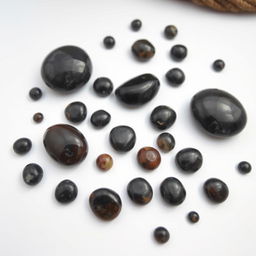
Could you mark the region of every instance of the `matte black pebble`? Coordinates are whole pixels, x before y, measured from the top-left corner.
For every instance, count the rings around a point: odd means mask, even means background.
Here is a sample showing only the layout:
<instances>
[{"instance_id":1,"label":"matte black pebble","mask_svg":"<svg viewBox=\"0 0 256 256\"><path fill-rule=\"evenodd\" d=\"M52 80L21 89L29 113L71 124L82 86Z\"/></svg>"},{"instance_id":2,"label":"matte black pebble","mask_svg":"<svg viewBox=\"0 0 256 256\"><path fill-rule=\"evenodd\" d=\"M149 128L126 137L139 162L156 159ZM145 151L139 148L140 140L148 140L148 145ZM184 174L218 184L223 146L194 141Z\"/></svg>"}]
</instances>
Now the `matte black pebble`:
<instances>
[{"instance_id":1,"label":"matte black pebble","mask_svg":"<svg viewBox=\"0 0 256 256\"><path fill-rule=\"evenodd\" d=\"M42 65L41 72L42 77L47 86L57 91L62 92L70 92L82 87L87 83L90 78L92 71L92 64L90 58L86 52L82 49L76 46L63 46L56 49L50 53L45 59Z\"/></svg>"},{"instance_id":2,"label":"matte black pebble","mask_svg":"<svg viewBox=\"0 0 256 256\"><path fill-rule=\"evenodd\" d=\"M225 66L225 62L223 60L217 59L219 60L215 60L213 64L213 68L215 71L219 72L223 70Z\"/></svg>"},{"instance_id":3,"label":"matte black pebble","mask_svg":"<svg viewBox=\"0 0 256 256\"><path fill-rule=\"evenodd\" d=\"M205 130L212 135L219 137L229 137L237 134L241 132L244 128L247 122L247 117L246 112L244 108L240 102L233 96L227 92L217 89L207 89L201 91L194 95L191 102L191 107L192 113L194 117Z\"/></svg>"},{"instance_id":4,"label":"matte black pebble","mask_svg":"<svg viewBox=\"0 0 256 256\"><path fill-rule=\"evenodd\" d=\"M33 116L33 118L34 122L39 123L41 123L43 121L44 117L42 113L38 112L39 113L35 113Z\"/></svg>"},{"instance_id":5,"label":"matte black pebble","mask_svg":"<svg viewBox=\"0 0 256 256\"><path fill-rule=\"evenodd\" d=\"M127 126L118 126L114 128L111 131L109 136L110 142L112 146L116 151L123 152L127 152L131 150L134 146L136 141L136 136L135 132L131 127Z\"/></svg>"},{"instance_id":6,"label":"matte black pebble","mask_svg":"<svg viewBox=\"0 0 256 256\"><path fill-rule=\"evenodd\" d=\"M89 198L89 202L91 209L96 216L103 220L109 221L112 220L118 216L121 210L122 206L122 202L120 196L114 191L110 189L106 188L100 188L91 193L90 197Z\"/></svg>"},{"instance_id":7,"label":"matte black pebble","mask_svg":"<svg viewBox=\"0 0 256 256\"><path fill-rule=\"evenodd\" d=\"M148 102L154 98L158 92L160 86L160 82L159 81L154 75L150 74L145 74L138 76L126 82L116 89L115 94L118 99L124 103L130 105L137 106L142 105Z\"/></svg>"},{"instance_id":8,"label":"matte black pebble","mask_svg":"<svg viewBox=\"0 0 256 256\"><path fill-rule=\"evenodd\" d=\"M21 138L17 140L16 140L13 145L13 149L15 153L22 155L23 155L27 153L31 150L32 144L31 140L27 138Z\"/></svg>"},{"instance_id":9,"label":"matte black pebble","mask_svg":"<svg viewBox=\"0 0 256 256\"><path fill-rule=\"evenodd\" d=\"M152 112L150 116L150 120L154 127L155 127L160 130L163 130L169 128L173 125L176 120L176 113L174 110L167 106L162 105L157 107L152 111Z\"/></svg>"},{"instance_id":10,"label":"matte black pebble","mask_svg":"<svg viewBox=\"0 0 256 256\"><path fill-rule=\"evenodd\" d=\"M80 102L76 101L78 102L73 102L68 105L67 106L65 109L65 115L68 121L75 123L79 123L85 120L87 115L87 109L84 103Z\"/></svg>"},{"instance_id":11,"label":"matte black pebble","mask_svg":"<svg viewBox=\"0 0 256 256\"><path fill-rule=\"evenodd\" d=\"M140 39L142 40L137 40L132 46L132 51L134 56L140 61L147 61L151 59L155 54L155 47L149 41L145 39Z\"/></svg>"},{"instance_id":12,"label":"matte black pebble","mask_svg":"<svg viewBox=\"0 0 256 256\"><path fill-rule=\"evenodd\" d=\"M76 185L73 181L69 180L62 180L64 181L60 182L56 188L55 193L55 197L57 201L63 204L66 204L71 202L75 200L77 196L78 192L77 186Z\"/></svg>"},{"instance_id":13,"label":"matte black pebble","mask_svg":"<svg viewBox=\"0 0 256 256\"><path fill-rule=\"evenodd\" d=\"M157 144L159 148L161 151L166 153L169 152L174 149L176 141L175 143L175 141L174 137L169 133L161 133L157 138Z\"/></svg>"},{"instance_id":14,"label":"matte black pebble","mask_svg":"<svg viewBox=\"0 0 256 256\"><path fill-rule=\"evenodd\" d=\"M186 58L187 54L187 48L183 45L176 45L172 47L170 53L172 58L177 61L181 61Z\"/></svg>"},{"instance_id":15,"label":"matte black pebble","mask_svg":"<svg viewBox=\"0 0 256 256\"><path fill-rule=\"evenodd\" d=\"M238 164L238 169L241 173L245 174L250 173L252 168L250 163L246 161L243 161Z\"/></svg>"},{"instance_id":16,"label":"matte black pebble","mask_svg":"<svg viewBox=\"0 0 256 256\"><path fill-rule=\"evenodd\" d=\"M181 69L177 68L174 68L170 70L166 73L166 78L167 80L170 84L171 85L175 87L180 86L185 80L185 75L183 71Z\"/></svg>"},{"instance_id":17,"label":"matte black pebble","mask_svg":"<svg viewBox=\"0 0 256 256\"><path fill-rule=\"evenodd\" d=\"M186 195L186 191L183 185L178 179L173 177L168 177L170 178L167 178L161 183L160 188L161 195L165 202L171 205L178 205L182 203L185 199Z\"/></svg>"},{"instance_id":18,"label":"matte black pebble","mask_svg":"<svg viewBox=\"0 0 256 256\"><path fill-rule=\"evenodd\" d=\"M92 125L98 128L102 128L106 126L110 121L111 119L111 115L107 112L103 110L99 110L95 112L94 112L91 117L90 122L91 120Z\"/></svg>"},{"instance_id":19,"label":"matte black pebble","mask_svg":"<svg viewBox=\"0 0 256 256\"><path fill-rule=\"evenodd\" d=\"M26 165L24 169L23 170L23 174L22 174L24 182L28 185L32 185L30 186L36 185L42 180L43 176L43 170L40 165L33 163L29 163L31 164Z\"/></svg>"},{"instance_id":20,"label":"matte black pebble","mask_svg":"<svg viewBox=\"0 0 256 256\"><path fill-rule=\"evenodd\" d=\"M115 45L115 39L111 36L106 36L103 41L103 43L106 49L107 48L108 49L112 49Z\"/></svg>"},{"instance_id":21,"label":"matte black pebble","mask_svg":"<svg viewBox=\"0 0 256 256\"><path fill-rule=\"evenodd\" d=\"M42 96L42 92L40 88L36 87L32 88L29 92L29 95L31 99L35 101L39 100Z\"/></svg>"},{"instance_id":22,"label":"matte black pebble","mask_svg":"<svg viewBox=\"0 0 256 256\"><path fill-rule=\"evenodd\" d=\"M199 221L200 217L198 213L194 211L190 211L192 212L189 212L187 218L188 216L188 220L192 223L197 223Z\"/></svg>"},{"instance_id":23,"label":"matte black pebble","mask_svg":"<svg viewBox=\"0 0 256 256\"><path fill-rule=\"evenodd\" d=\"M155 229L154 232L154 237L157 242L162 244L168 242L168 241L170 237L169 231L165 228L163 227L159 227Z\"/></svg>"},{"instance_id":24,"label":"matte black pebble","mask_svg":"<svg viewBox=\"0 0 256 256\"><path fill-rule=\"evenodd\" d=\"M105 77L99 77L101 78L97 78L94 83L93 86L94 91L96 92L98 96L105 97L109 96L112 93L113 89L113 84L112 82L109 78Z\"/></svg>"},{"instance_id":25,"label":"matte black pebble","mask_svg":"<svg viewBox=\"0 0 256 256\"><path fill-rule=\"evenodd\" d=\"M229 194L229 190L227 185L222 181L216 178L209 178L204 184L204 190L207 196L211 201L216 203L220 203L224 202L227 198Z\"/></svg>"},{"instance_id":26,"label":"matte black pebble","mask_svg":"<svg viewBox=\"0 0 256 256\"><path fill-rule=\"evenodd\" d=\"M176 155L175 159L177 164L181 170L182 169L185 172L189 173L193 173L197 171L201 168L203 161L203 157L200 151L194 148L187 148L180 150Z\"/></svg>"},{"instance_id":27,"label":"matte black pebble","mask_svg":"<svg viewBox=\"0 0 256 256\"><path fill-rule=\"evenodd\" d=\"M148 204L151 200L153 196L153 191L151 186L145 179L141 178L136 178L129 182L129 183L127 187L127 192L130 198L133 202L137 204L142 205Z\"/></svg>"},{"instance_id":28,"label":"matte black pebble","mask_svg":"<svg viewBox=\"0 0 256 256\"><path fill-rule=\"evenodd\" d=\"M141 20L137 19L136 19L132 21L131 24L131 29L134 31L139 31L141 29L142 25L142 24Z\"/></svg>"},{"instance_id":29,"label":"matte black pebble","mask_svg":"<svg viewBox=\"0 0 256 256\"><path fill-rule=\"evenodd\" d=\"M178 32L177 27L173 25L170 25L166 26L164 30L164 34L167 39L172 39L176 37Z\"/></svg>"}]
</instances>

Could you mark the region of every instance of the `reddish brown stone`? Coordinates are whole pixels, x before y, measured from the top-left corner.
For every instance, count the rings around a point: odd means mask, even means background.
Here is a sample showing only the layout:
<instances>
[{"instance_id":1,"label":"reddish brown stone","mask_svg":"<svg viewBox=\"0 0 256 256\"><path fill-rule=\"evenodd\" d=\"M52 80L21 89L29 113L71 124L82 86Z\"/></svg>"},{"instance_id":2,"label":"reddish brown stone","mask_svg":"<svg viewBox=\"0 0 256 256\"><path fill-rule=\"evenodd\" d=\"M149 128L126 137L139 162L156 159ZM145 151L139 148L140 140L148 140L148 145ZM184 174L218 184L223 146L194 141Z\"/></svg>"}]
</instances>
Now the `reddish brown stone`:
<instances>
[{"instance_id":1,"label":"reddish brown stone","mask_svg":"<svg viewBox=\"0 0 256 256\"><path fill-rule=\"evenodd\" d=\"M155 148L151 147L145 147L140 149L137 155L137 159L139 164L145 169L149 170L153 170L157 168L159 165L161 161L161 157L160 154Z\"/></svg>"},{"instance_id":2,"label":"reddish brown stone","mask_svg":"<svg viewBox=\"0 0 256 256\"><path fill-rule=\"evenodd\" d=\"M113 160L111 156L107 154L101 154L101 156L100 154L96 160L96 163L99 169L103 171L108 171L113 165Z\"/></svg>"}]
</instances>

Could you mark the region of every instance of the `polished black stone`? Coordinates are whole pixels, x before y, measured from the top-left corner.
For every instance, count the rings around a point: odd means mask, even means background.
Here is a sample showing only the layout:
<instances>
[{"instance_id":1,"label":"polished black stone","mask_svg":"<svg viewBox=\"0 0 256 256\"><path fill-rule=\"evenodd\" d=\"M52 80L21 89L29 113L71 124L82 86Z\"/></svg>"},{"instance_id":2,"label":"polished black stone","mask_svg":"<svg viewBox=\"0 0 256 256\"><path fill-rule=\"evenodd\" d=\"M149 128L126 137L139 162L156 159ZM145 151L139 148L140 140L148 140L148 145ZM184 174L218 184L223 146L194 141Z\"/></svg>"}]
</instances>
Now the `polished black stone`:
<instances>
[{"instance_id":1,"label":"polished black stone","mask_svg":"<svg viewBox=\"0 0 256 256\"><path fill-rule=\"evenodd\" d=\"M78 123L84 121L87 115L87 109L84 103L80 102L71 102L65 109L65 115L68 120L74 123Z\"/></svg>"},{"instance_id":2,"label":"polished black stone","mask_svg":"<svg viewBox=\"0 0 256 256\"><path fill-rule=\"evenodd\" d=\"M250 172L251 172L251 170L252 168L250 163L246 161L243 161L238 164L238 169L241 173L246 174Z\"/></svg>"},{"instance_id":3,"label":"polished black stone","mask_svg":"<svg viewBox=\"0 0 256 256\"><path fill-rule=\"evenodd\" d=\"M114 149L120 152L125 152L129 151L134 147L136 140L136 136L135 132L131 127L127 126L117 126L111 130L109 137L110 141L111 144Z\"/></svg>"},{"instance_id":4,"label":"polished black stone","mask_svg":"<svg viewBox=\"0 0 256 256\"><path fill-rule=\"evenodd\" d=\"M176 45L172 47L170 53L172 58L177 61L181 61L186 58L187 54L187 48L183 45Z\"/></svg>"},{"instance_id":5,"label":"polished black stone","mask_svg":"<svg viewBox=\"0 0 256 256\"><path fill-rule=\"evenodd\" d=\"M22 155L23 155L27 153L31 150L32 144L31 140L27 138L21 138L17 140L16 140L13 145L13 149L15 153Z\"/></svg>"},{"instance_id":6,"label":"polished black stone","mask_svg":"<svg viewBox=\"0 0 256 256\"><path fill-rule=\"evenodd\" d=\"M132 52L135 57L140 61L147 61L152 58L155 54L155 47L149 41L145 39L140 39L142 40L137 40L132 46Z\"/></svg>"},{"instance_id":7,"label":"polished black stone","mask_svg":"<svg viewBox=\"0 0 256 256\"><path fill-rule=\"evenodd\" d=\"M213 64L213 68L215 71L219 72L223 70L225 66L225 62L223 60L217 59L219 60L215 60Z\"/></svg>"},{"instance_id":8,"label":"polished black stone","mask_svg":"<svg viewBox=\"0 0 256 256\"><path fill-rule=\"evenodd\" d=\"M148 102L154 98L158 92L160 86L160 82L159 81L154 75L150 74L144 74L130 80L126 82L118 88L115 92L115 94L120 101L129 105L142 105Z\"/></svg>"},{"instance_id":9,"label":"polished black stone","mask_svg":"<svg viewBox=\"0 0 256 256\"><path fill-rule=\"evenodd\" d=\"M166 73L166 78L167 80L170 84L171 85L175 87L180 86L185 80L185 75L183 71L181 69L177 68L174 68L170 70Z\"/></svg>"},{"instance_id":10,"label":"polished black stone","mask_svg":"<svg viewBox=\"0 0 256 256\"><path fill-rule=\"evenodd\" d=\"M122 206L122 202L120 196L114 191L110 189L106 188L100 188L91 193L90 197L89 198L89 202L91 209L96 216L103 220L107 221L112 220L118 216L121 210Z\"/></svg>"},{"instance_id":11,"label":"polished black stone","mask_svg":"<svg viewBox=\"0 0 256 256\"><path fill-rule=\"evenodd\" d=\"M92 125L98 128L102 128L106 126L110 121L111 119L111 115L107 112L103 110L99 110L95 112L94 112L91 117L90 122L91 120Z\"/></svg>"},{"instance_id":12,"label":"polished black stone","mask_svg":"<svg viewBox=\"0 0 256 256\"><path fill-rule=\"evenodd\" d=\"M111 80L109 78L105 77L99 77L101 78L97 78L94 83L93 86L94 91L96 92L98 96L105 97L111 94L113 90L113 84Z\"/></svg>"},{"instance_id":13,"label":"polished black stone","mask_svg":"<svg viewBox=\"0 0 256 256\"><path fill-rule=\"evenodd\" d=\"M44 117L42 113L38 112L39 113L35 113L33 116L33 118L34 122L39 123L41 123L43 121Z\"/></svg>"},{"instance_id":14,"label":"polished black stone","mask_svg":"<svg viewBox=\"0 0 256 256\"><path fill-rule=\"evenodd\" d=\"M237 134L243 130L247 122L247 117L245 109L242 105L235 97L228 93L224 91L217 89L207 89L197 93L192 99L191 103L191 107L192 113L194 117L205 130L212 135L223 137L227 137L232 136Z\"/></svg>"},{"instance_id":15,"label":"polished black stone","mask_svg":"<svg viewBox=\"0 0 256 256\"><path fill-rule=\"evenodd\" d=\"M29 92L29 94L30 98L36 101L40 99L42 96L42 92L40 88L36 87L32 88Z\"/></svg>"},{"instance_id":16,"label":"polished black stone","mask_svg":"<svg viewBox=\"0 0 256 256\"><path fill-rule=\"evenodd\" d=\"M90 58L86 52L80 48L75 46L63 46L51 52L45 59L42 65L41 72L42 77L45 83L51 88L57 91L64 92L69 92L79 88L83 86L87 83L90 78L92 71L92 64Z\"/></svg>"},{"instance_id":17,"label":"polished black stone","mask_svg":"<svg viewBox=\"0 0 256 256\"><path fill-rule=\"evenodd\" d=\"M192 212L189 212L187 216L189 221L192 223L197 223L199 221L200 217L198 213L194 211L190 211Z\"/></svg>"},{"instance_id":18,"label":"polished black stone","mask_svg":"<svg viewBox=\"0 0 256 256\"><path fill-rule=\"evenodd\" d=\"M27 185L36 185L42 180L43 176L43 170L40 165L33 163L29 163L31 164L26 165L24 169L23 168L23 172L22 176L24 181Z\"/></svg>"},{"instance_id":19,"label":"polished black stone","mask_svg":"<svg viewBox=\"0 0 256 256\"><path fill-rule=\"evenodd\" d=\"M169 152L174 149L176 143L174 137L169 133L168 133L164 132L166 133L161 133L157 138L157 143L158 147L162 150L161 151L166 153Z\"/></svg>"},{"instance_id":20,"label":"polished black stone","mask_svg":"<svg viewBox=\"0 0 256 256\"><path fill-rule=\"evenodd\" d=\"M177 27L173 25L170 25L166 26L164 30L164 34L167 39L172 39L176 37L178 32Z\"/></svg>"},{"instance_id":21,"label":"polished black stone","mask_svg":"<svg viewBox=\"0 0 256 256\"><path fill-rule=\"evenodd\" d=\"M178 205L182 203L185 199L186 195L186 191L183 185L178 179L173 177L168 177L170 178L167 178L161 183L160 188L161 195L165 202L172 205Z\"/></svg>"},{"instance_id":22,"label":"polished black stone","mask_svg":"<svg viewBox=\"0 0 256 256\"><path fill-rule=\"evenodd\" d=\"M112 49L115 45L115 41L114 37L110 36L106 36L103 40L103 45L104 43L105 48L110 49Z\"/></svg>"},{"instance_id":23,"label":"polished black stone","mask_svg":"<svg viewBox=\"0 0 256 256\"><path fill-rule=\"evenodd\" d=\"M176 155L175 159L178 166L185 172L189 173L193 173L197 171L201 168L203 162L203 158L201 152L198 150L194 148L186 148L181 150L176 154Z\"/></svg>"},{"instance_id":24,"label":"polished black stone","mask_svg":"<svg viewBox=\"0 0 256 256\"><path fill-rule=\"evenodd\" d=\"M142 205L148 204L151 200L153 196L153 191L151 186L145 179L141 178L136 178L129 182L129 183L127 187L127 192L131 200L137 204Z\"/></svg>"},{"instance_id":25,"label":"polished black stone","mask_svg":"<svg viewBox=\"0 0 256 256\"><path fill-rule=\"evenodd\" d=\"M141 29L142 25L142 24L141 20L137 19L136 19L132 21L131 24L131 28L133 31L137 31Z\"/></svg>"},{"instance_id":26,"label":"polished black stone","mask_svg":"<svg viewBox=\"0 0 256 256\"><path fill-rule=\"evenodd\" d=\"M216 203L220 203L224 202L227 198L229 194L229 190L227 185L222 181L220 179L214 178L209 178L204 184L204 190L207 196L211 201Z\"/></svg>"},{"instance_id":27,"label":"polished black stone","mask_svg":"<svg viewBox=\"0 0 256 256\"><path fill-rule=\"evenodd\" d=\"M55 190L55 197L57 201L63 204L66 204L71 202L75 200L77 196L78 192L77 186L76 185L73 181L69 180L64 180L58 184Z\"/></svg>"},{"instance_id":28,"label":"polished black stone","mask_svg":"<svg viewBox=\"0 0 256 256\"><path fill-rule=\"evenodd\" d=\"M176 113L174 110L167 106L162 105L157 107L152 111L152 112L150 116L150 120L154 127L155 127L160 130L163 130L169 128L173 125L176 120Z\"/></svg>"},{"instance_id":29,"label":"polished black stone","mask_svg":"<svg viewBox=\"0 0 256 256\"><path fill-rule=\"evenodd\" d=\"M157 242L162 244L167 242L169 240L170 236L169 232L166 228L162 227L159 227L155 229L154 232L154 237Z\"/></svg>"}]
</instances>

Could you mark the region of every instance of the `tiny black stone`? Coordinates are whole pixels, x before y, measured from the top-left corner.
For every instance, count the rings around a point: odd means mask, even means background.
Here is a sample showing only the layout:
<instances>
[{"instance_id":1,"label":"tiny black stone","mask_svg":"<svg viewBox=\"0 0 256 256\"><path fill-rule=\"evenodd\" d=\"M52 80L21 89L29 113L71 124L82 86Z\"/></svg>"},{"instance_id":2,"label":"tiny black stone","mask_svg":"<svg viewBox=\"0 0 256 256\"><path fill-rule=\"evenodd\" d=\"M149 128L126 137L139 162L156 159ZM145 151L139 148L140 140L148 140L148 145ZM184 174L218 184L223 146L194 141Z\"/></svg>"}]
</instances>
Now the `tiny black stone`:
<instances>
[{"instance_id":1,"label":"tiny black stone","mask_svg":"<svg viewBox=\"0 0 256 256\"><path fill-rule=\"evenodd\" d=\"M182 84L185 80L185 75L183 71L181 69L177 68L172 68L174 69L170 69L166 74L166 78L167 80L170 84L171 85L175 87L176 87Z\"/></svg>"},{"instance_id":2,"label":"tiny black stone","mask_svg":"<svg viewBox=\"0 0 256 256\"><path fill-rule=\"evenodd\" d=\"M189 212L187 216L189 221L192 223L197 223L199 221L200 217L198 213L194 211L190 211L192 212Z\"/></svg>"},{"instance_id":3,"label":"tiny black stone","mask_svg":"<svg viewBox=\"0 0 256 256\"><path fill-rule=\"evenodd\" d=\"M103 41L103 43L105 47L105 48L110 49L114 47L115 45L115 39L111 36L106 36Z\"/></svg>"},{"instance_id":4,"label":"tiny black stone","mask_svg":"<svg viewBox=\"0 0 256 256\"><path fill-rule=\"evenodd\" d=\"M105 77L101 77L96 79L93 85L93 88L94 90L97 94L98 95L102 97L105 97L111 94L113 90L113 84L111 80L109 78Z\"/></svg>"},{"instance_id":5,"label":"tiny black stone","mask_svg":"<svg viewBox=\"0 0 256 256\"><path fill-rule=\"evenodd\" d=\"M187 48L183 45L176 45L172 47L170 53L172 58L177 61L181 61L186 58L187 54Z\"/></svg>"},{"instance_id":6,"label":"tiny black stone","mask_svg":"<svg viewBox=\"0 0 256 256\"><path fill-rule=\"evenodd\" d=\"M32 143L30 139L26 138L21 138L17 140L16 140L13 145L13 149L15 153L22 155L23 155L29 152L32 146Z\"/></svg>"},{"instance_id":7,"label":"tiny black stone","mask_svg":"<svg viewBox=\"0 0 256 256\"><path fill-rule=\"evenodd\" d=\"M43 176L43 170L40 165L33 163L29 163L31 164L26 165L24 169L23 170L23 179L26 184L31 186L36 185L42 180Z\"/></svg>"},{"instance_id":8,"label":"tiny black stone","mask_svg":"<svg viewBox=\"0 0 256 256\"><path fill-rule=\"evenodd\" d=\"M157 143L158 147L162 150L161 151L166 153L169 152L174 149L176 143L174 138L170 133L164 132L166 133L161 133L157 138Z\"/></svg>"},{"instance_id":9,"label":"tiny black stone","mask_svg":"<svg viewBox=\"0 0 256 256\"><path fill-rule=\"evenodd\" d=\"M70 122L77 123L84 121L87 115L87 109L84 103L80 102L76 101L78 102L73 102L68 105L65 109L65 115L66 117Z\"/></svg>"},{"instance_id":10,"label":"tiny black stone","mask_svg":"<svg viewBox=\"0 0 256 256\"><path fill-rule=\"evenodd\" d=\"M141 29L142 25L142 24L141 20L137 19L136 19L132 21L131 24L131 28L133 31L137 31Z\"/></svg>"},{"instance_id":11,"label":"tiny black stone","mask_svg":"<svg viewBox=\"0 0 256 256\"><path fill-rule=\"evenodd\" d=\"M177 27L173 25L170 25L166 26L164 30L164 34L167 39L171 39L175 38L178 32Z\"/></svg>"},{"instance_id":12,"label":"tiny black stone","mask_svg":"<svg viewBox=\"0 0 256 256\"><path fill-rule=\"evenodd\" d=\"M145 39L141 39L139 40L138 40L133 44L131 49L133 54L138 60L143 62L146 61L150 60L155 54L155 48L152 43Z\"/></svg>"},{"instance_id":13,"label":"tiny black stone","mask_svg":"<svg viewBox=\"0 0 256 256\"><path fill-rule=\"evenodd\" d=\"M238 169L241 173L245 174L250 173L252 168L250 163L246 161L243 161L238 164Z\"/></svg>"},{"instance_id":14,"label":"tiny black stone","mask_svg":"<svg viewBox=\"0 0 256 256\"><path fill-rule=\"evenodd\" d=\"M33 116L33 118L34 122L39 123L41 123L43 121L44 117L42 113L38 112L39 113L35 113Z\"/></svg>"},{"instance_id":15,"label":"tiny black stone","mask_svg":"<svg viewBox=\"0 0 256 256\"><path fill-rule=\"evenodd\" d=\"M218 72L222 71L225 67L225 62L223 60L219 59L217 60L215 60L213 64L213 69Z\"/></svg>"},{"instance_id":16,"label":"tiny black stone","mask_svg":"<svg viewBox=\"0 0 256 256\"><path fill-rule=\"evenodd\" d=\"M154 236L155 240L159 243L163 243L162 244L167 242L169 240L170 236L169 232L166 228L162 227L159 227L155 229L154 232Z\"/></svg>"},{"instance_id":17,"label":"tiny black stone","mask_svg":"<svg viewBox=\"0 0 256 256\"><path fill-rule=\"evenodd\" d=\"M29 94L30 98L34 100L35 101L39 100L42 96L42 92L40 88L36 87L32 88L29 92Z\"/></svg>"},{"instance_id":18,"label":"tiny black stone","mask_svg":"<svg viewBox=\"0 0 256 256\"><path fill-rule=\"evenodd\" d=\"M69 203L75 200L77 196L78 192L78 190L76 184L70 180L62 180L64 181L60 182L56 188L55 192L55 196L57 201L63 204Z\"/></svg>"},{"instance_id":19,"label":"tiny black stone","mask_svg":"<svg viewBox=\"0 0 256 256\"><path fill-rule=\"evenodd\" d=\"M99 110L95 112L94 112L91 117L90 122L91 120L92 125L98 128L102 128L106 126L110 121L111 119L111 115L107 112L104 110Z\"/></svg>"}]
</instances>

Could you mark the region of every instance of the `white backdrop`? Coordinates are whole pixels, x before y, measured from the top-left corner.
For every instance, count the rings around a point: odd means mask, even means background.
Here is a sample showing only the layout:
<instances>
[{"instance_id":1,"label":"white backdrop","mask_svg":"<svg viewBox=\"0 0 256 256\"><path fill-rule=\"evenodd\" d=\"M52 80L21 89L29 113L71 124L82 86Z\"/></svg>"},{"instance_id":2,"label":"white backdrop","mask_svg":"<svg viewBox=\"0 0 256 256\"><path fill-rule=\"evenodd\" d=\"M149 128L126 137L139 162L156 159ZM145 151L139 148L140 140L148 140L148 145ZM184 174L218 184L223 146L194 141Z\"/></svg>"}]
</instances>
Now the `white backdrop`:
<instances>
[{"instance_id":1,"label":"white backdrop","mask_svg":"<svg viewBox=\"0 0 256 256\"><path fill-rule=\"evenodd\" d=\"M255 168L255 138L256 120L255 116L256 16L221 14L196 7L184 1L160 0L68 0L8 1L0 0L0 32L1 114L0 229L0 256L89 255L162 255L191 255L226 256L255 255L256 243L255 169L248 175L240 175L235 167L240 160L248 160ZM248 123L244 131L237 136L224 140L210 138L195 126L189 111L190 98L198 91L207 88L221 88L237 96L248 112ZM42 144L43 133L50 125L66 122L63 112L66 105L75 100L82 100L88 108L88 116L85 122L77 126L85 135L90 146L88 157L78 166L66 168L54 162L46 153ZM52 49L67 44L79 45L88 52L93 62L93 74L88 84L76 93L66 96L59 95L45 86L40 77L40 67L44 58ZM161 79L161 88L156 98L138 110L129 110L119 105L114 96L104 99L97 97L92 90L92 82L99 76L111 77L116 87L128 79L145 72L151 72ZM168 154L162 154L162 165L153 172L147 173L140 168L136 161L136 152L143 146L155 146L155 139L159 133L149 124L149 116L152 109L161 104L170 105L177 113L177 122L168 131L175 136L177 144L175 150ZM108 187L118 192L123 200L122 212L114 221L105 223L96 218L88 207L88 196L95 188ZM109 131L115 126L121 124L131 125L137 133L137 143L131 152L121 155L113 151L108 141ZM159 183L168 176L175 176L182 181L187 191L187 197L184 203L177 207L168 207L159 196ZM185 147L196 147L203 153L204 161L202 169L193 175L183 175L174 164L175 153ZM137 207L129 199L126 193L126 184L135 177L145 177L154 188L154 197L151 203L144 207ZM230 187L230 196L226 202L220 205L214 205L208 202L202 192L202 183L211 176L223 179ZM78 198L68 206L59 205L54 199L54 189L61 180L67 178L77 183L79 190ZM130 54L130 47L135 39L148 38L156 47L156 56L149 63L137 63ZM31 188L24 184L21 177L23 167L30 162L36 162L44 168L45 176L38 186ZM102 130L94 130L89 121L91 113L99 109L105 109L112 114L112 122ZM186 74L186 81L179 89L168 86L164 78L166 71L174 67L181 67ZM30 137L34 144L31 152L21 157L13 153L12 144L18 137ZM189 52L187 59L181 63L175 63L169 57L169 49L176 43L186 44ZM107 173L100 172L95 166L95 158L106 151L114 157L114 167ZM164 245L157 245L151 236L154 228L161 225L170 230L170 241ZM175 40L166 40L161 33L167 24L175 24L180 32ZM44 91L43 98L36 103L29 99L28 90L37 85ZM104 35L113 35L117 40L116 48L106 51L101 44ZM211 63L217 58L223 58L227 65L222 73L212 72ZM189 210L197 210L201 218L199 223L192 225L185 219ZM143 20L143 28L138 32L132 32L129 28L129 22L135 18ZM40 111L46 116L42 124L34 124L31 119L33 114Z\"/></svg>"}]
</instances>

